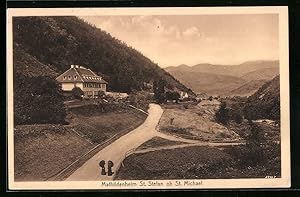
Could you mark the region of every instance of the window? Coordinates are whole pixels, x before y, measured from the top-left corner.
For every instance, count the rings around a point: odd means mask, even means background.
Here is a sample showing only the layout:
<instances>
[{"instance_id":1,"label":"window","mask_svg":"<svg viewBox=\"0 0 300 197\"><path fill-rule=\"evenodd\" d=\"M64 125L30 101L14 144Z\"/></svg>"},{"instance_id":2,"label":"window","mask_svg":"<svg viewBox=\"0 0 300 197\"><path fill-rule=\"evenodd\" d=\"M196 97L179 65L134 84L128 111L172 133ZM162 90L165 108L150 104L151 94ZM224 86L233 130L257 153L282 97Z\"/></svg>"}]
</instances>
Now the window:
<instances>
[{"instance_id":1,"label":"window","mask_svg":"<svg viewBox=\"0 0 300 197\"><path fill-rule=\"evenodd\" d=\"M68 76L69 81L71 78L71 76Z\"/></svg>"},{"instance_id":2,"label":"window","mask_svg":"<svg viewBox=\"0 0 300 197\"><path fill-rule=\"evenodd\" d=\"M77 76L75 74L74 79L77 79Z\"/></svg>"},{"instance_id":3,"label":"window","mask_svg":"<svg viewBox=\"0 0 300 197\"><path fill-rule=\"evenodd\" d=\"M64 75L63 80L66 80L66 76L65 77Z\"/></svg>"}]
</instances>

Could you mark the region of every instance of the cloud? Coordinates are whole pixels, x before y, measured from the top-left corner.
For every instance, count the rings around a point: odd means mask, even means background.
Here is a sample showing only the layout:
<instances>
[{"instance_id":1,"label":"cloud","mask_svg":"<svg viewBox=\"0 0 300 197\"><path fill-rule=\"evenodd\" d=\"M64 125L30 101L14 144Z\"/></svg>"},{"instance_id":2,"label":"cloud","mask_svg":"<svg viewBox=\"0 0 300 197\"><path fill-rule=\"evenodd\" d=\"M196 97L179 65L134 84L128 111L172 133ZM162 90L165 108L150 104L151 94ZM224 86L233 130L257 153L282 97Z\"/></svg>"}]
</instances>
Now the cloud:
<instances>
[{"instance_id":1,"label":"cloud","mask_svg":"<svg viewBox=\"0 0 300 197\"><path fill-rule=\"evenodd\" d=\"M121 40L141 52L146 56L163 67L172 65L187 64L191 65L200 63L235 64L250 60L261 59L274 59L278 58L278 23L276 17L259 15L255 17L251 15L235 16L192 16L142 16L89 16L81 18Z\"/></svg>"},{"instance_id":2,"label":"cloud","mask_svg":"<svg viewBox=\"0 0 300 197\"><path fill-rule=\"evenodd\" d=\"M197 27L193 26L194 27L190 27L185 30L182 34L187 37L201 37L201 33L199 31Z\"/></svg>"}]
</instances>

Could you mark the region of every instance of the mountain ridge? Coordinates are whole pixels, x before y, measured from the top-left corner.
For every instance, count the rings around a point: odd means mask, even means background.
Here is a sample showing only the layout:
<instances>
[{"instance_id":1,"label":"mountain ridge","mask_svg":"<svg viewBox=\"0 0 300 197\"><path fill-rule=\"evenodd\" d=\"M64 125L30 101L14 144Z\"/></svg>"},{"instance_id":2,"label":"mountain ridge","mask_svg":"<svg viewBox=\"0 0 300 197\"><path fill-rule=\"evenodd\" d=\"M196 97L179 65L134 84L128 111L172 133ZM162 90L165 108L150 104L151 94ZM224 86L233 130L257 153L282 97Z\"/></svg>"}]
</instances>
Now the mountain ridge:
<instances>
[{"instance_id":1,"label":"mountain ridge","mask_svg":"<svg viewBox=\"0 0 300 197\"><path fill-rule=\"evenodd\" d=\"M173 75L184 84L189 87L193 90L198 93L203 91L206 93L214 95L225 95L229 96L240 95L245 95L249 96L257 90L263 84L261 80L270 80L274 77L279 74L279 61L275 60L270 61L266 60L258 60L256 61L248 61L238 65L216 65L203 63L192 66L183 66L171 67L165 68L166 71ZM234 77L234 84L233 82Z\"/></svg>"},{"instance_id":2,"label":"mountain ridge","mask_svg":"<svg viewBox=\"0 0 300 197\"><path fill-rule=\"evenodd\" d=\"M202 72L216 74L231 75L238 76L242 76L242 75L259 69L266 68L270 68L279 67L279 61L277 60L258 60L254 61L247 61L240 64L232 65L223 65L206 63L202 63L191 66L186 65L185 70L185 71L198 72ZM178 66L173 66L164 68L165 70L169 72L169 71L180 70L181 66L186 64L181 64Z\"/></svg>"}]
</instances>

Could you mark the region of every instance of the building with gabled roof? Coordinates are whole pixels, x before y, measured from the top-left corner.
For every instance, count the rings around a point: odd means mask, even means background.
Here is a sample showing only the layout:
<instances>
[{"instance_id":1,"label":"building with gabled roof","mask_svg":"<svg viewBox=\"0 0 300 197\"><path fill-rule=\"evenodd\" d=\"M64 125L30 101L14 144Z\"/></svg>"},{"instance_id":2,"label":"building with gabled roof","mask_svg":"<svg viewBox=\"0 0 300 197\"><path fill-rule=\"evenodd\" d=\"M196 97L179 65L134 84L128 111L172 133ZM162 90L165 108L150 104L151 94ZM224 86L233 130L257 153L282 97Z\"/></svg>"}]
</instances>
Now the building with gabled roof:
<instances>
[{"instance_id":1,"label":"building with gabled roof","mask_svg":"<svg viewBox=\"0 0 300 197\"><path fill-rule=\"evenodd\" d=\"M66 71L57 77L56 80L61 84L62 90L67 92L72 90L75 87L79 87L84 93L84 97L88 97L93 98L98 96L100 91L106 92L106 87L108 83L100 76L96 74L91 70L82 66L76 65L71 65L71 67Z\"/></svg>"}]
</instances>

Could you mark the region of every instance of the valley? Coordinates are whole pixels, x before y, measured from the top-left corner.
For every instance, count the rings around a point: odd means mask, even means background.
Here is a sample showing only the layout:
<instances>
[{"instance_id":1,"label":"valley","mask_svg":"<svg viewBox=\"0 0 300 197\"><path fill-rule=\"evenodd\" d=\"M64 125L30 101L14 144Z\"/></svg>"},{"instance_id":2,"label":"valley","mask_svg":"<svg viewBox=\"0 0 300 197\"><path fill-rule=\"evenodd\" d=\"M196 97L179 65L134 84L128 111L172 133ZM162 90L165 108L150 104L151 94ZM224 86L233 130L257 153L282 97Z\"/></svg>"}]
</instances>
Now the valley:
<instances>
[{"instance_id":1,"label":"valley","mask_svg":"<svg viewBox=\"0 0 300 197\"><path fill-rule=\"evenodd\" d=\"M248 61L237 65L215 65L206 63L189 66L184 64L164 68L140 52L102 29L90 24L75 16L57 17L16 17L13 22L14 34L13 52L14 112L14 161L16 181L92 181L99 180L196 179L263 178L267 176L281 177L280 138L280 90L279 61L267 60ZM101 161L111 164L109 173L101 170Z\"/></svg>"}]
</instances>

